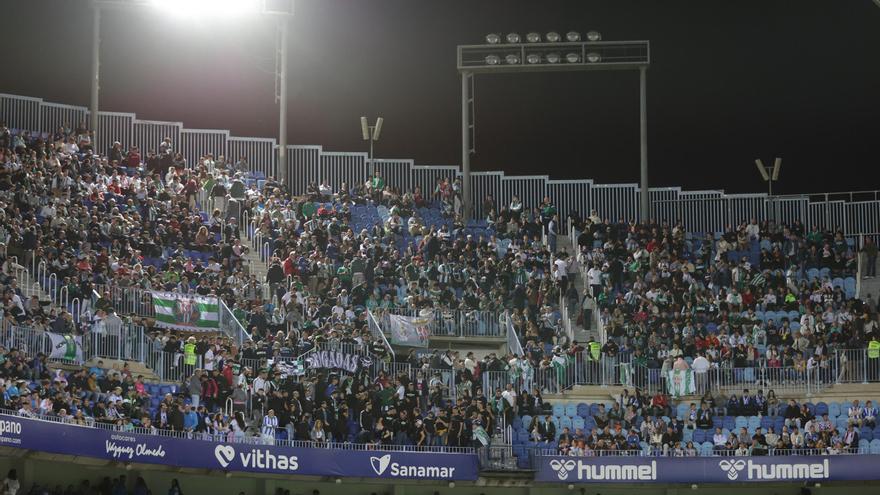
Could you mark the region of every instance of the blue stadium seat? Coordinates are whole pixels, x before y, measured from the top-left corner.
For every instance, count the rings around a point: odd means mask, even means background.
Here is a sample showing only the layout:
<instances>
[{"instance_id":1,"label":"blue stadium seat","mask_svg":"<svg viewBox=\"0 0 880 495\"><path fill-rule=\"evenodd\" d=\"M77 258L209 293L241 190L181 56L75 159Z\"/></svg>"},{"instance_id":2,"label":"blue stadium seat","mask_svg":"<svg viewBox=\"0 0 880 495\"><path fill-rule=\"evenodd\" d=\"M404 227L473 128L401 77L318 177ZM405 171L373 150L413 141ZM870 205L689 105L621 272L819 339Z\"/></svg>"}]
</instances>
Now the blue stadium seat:
<instances>
[{"instance_id":1,"label":"blue stadium seat","mask_svg":"<svg viewBox=\"0 0 880 495\"><path fill-rule=\"evenodd\" d=\"M580 403L578 404L577 405L577 415L583 418L584 418L590 415L590 407L588 404L584 403Z\"/></svg>"}]
</instances>

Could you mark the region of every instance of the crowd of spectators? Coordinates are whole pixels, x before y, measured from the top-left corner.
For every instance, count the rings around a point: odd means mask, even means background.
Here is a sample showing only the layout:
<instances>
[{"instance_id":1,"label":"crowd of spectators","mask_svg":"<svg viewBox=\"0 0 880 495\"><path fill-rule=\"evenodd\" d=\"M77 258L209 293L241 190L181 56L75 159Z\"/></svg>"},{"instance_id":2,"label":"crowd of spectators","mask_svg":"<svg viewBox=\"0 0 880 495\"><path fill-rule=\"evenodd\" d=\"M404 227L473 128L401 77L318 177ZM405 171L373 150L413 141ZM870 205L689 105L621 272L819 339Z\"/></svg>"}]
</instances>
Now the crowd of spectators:
<instances>
[{"instance_id":1,"label":"crowd of spectators","mask_svg":"<svg viewBox=\"0 0 880 495\"><path fill-rule=\"evenodd\" d=\"M510 424L518 407L544 417L541 393L561 391L556 373L584 353L592 359L626 357L636 364L666 371L681 356L698 371L721 366L826 367L833 348L863 348L877 333L875 303L855 300L839 279L854 275L854 251L840 232L753 222L729 228L719 236L688 235L681 226L610 222L597 215L573 219L579 251L571 257L557 242L559 219L551 198L526 206L517 198L499 208L490 196L483 202L489 228L474 236L461 216L461 183L441 178L430 197L418 189L401 192L376 172L355 187L311 184L304 196L294 196L274 180L248 181L246 161L206 155L190 168L168 139L146 154L116 142L104 156L97 153L85 128L61 128L48 139L13 134L0 124L0 241L3 245L4 322L64 333L87 332L95 322L115 318L119 289L156 289L222 297L253 339L240 346L223 337L194 337L201 366L188 368L178 395L157 396L129 372L109 373L99 367L59 376L48 369L45 356L25 356L20 349L3 350L4 406L28 414L55 414L73 422L110 421L124 428L166 429L221 437L432 446L484 445L501 424ZM382 363L391 360L387 346L368 331L367 310L507 314L522 342L524 354L477 358L451 351L397 356L410 365L410 373L371 374L367 367L354 373L312 372L300 377L277 365L320 347L358 346ZM653 400L620 406L618 422L594 430L589 438L562 431L568 449L618 449L636 439L666 449L688 451L675 432L688 427L661 421ZM87 320L23 295L13 274L16 262L28 268L34 258L43 261L72 299L98 297ZM572 309L591 297L597 304L610 341L598 351L566 337L559 300ZM258 281L246 262L248 247L239 237L241 218L253 219L253 235L270 244L266 279ZM182 359L186 339L172 331L152 328L153 345ZM516 384L484 398L481 374L487 371L506 371ZM355 230L363 210L384 212L379 223ZM547 423L536 420L529 433L535 441L553 438ZM583 267L585 295L570 281L577 264ZM441 211L438 224L423 221L425 209ZM533 387L533 376L548 377L549 388ZM797 317L767 318L768 312L797 312ZM235 407L232 417L219 413L229 398ZM824 445L837 446L830 436Z\"/></svg>"},{"instance_id":2,"label":"crowd of spectators","mask_svg":"<svg viewBox=\"0 0 880 495\"><path fill-rule=\"evenodd\" d=\"M835 349L862 349L878 335L876 301L869 296L862 300L854 298L857 247L849 244L841 231L808 229L796 222L790 225L751 222L731 227L718 234L689 234L679 225L640 225L623 222L612 223L593 212L588 218L573 220L577 231L578 259L590 291L584 296L596 300L606 332L616 344L607 348L607 356L625 358L650 368L669 370L680 356L700 372L719 367L747 368L755 366L828 369Z\"/></svg>"},{"instance_id":3,"label":"crowd of spectators","mask_svg":"<svg viewBox=\"0 0 880 495\"><path fill-rule=\"evenodd\" d=\"M588 407L585 403L570 411L573 416L566 416L558 406L552 412L534 408L519 402L515 406L517 414L522 414L522 423L516 423L517 439L513 445L553 451L559 455L582 456L617 455L660 455L667 456L732 455L742 456L785 455L793 453L830 454L866 453L876 427L878 408L869 400L864 403L856 400L837 409L837 403L829 410L827 404L798 403L795 399L780 400L773 391L752 393L745 389L740 397L732 393L725 402L708 392L698 401L671 406L661 394L651 397L644 396L638 391L631 395L626 389L609 409L604 402Z\"/></svg>"}]
</instances>

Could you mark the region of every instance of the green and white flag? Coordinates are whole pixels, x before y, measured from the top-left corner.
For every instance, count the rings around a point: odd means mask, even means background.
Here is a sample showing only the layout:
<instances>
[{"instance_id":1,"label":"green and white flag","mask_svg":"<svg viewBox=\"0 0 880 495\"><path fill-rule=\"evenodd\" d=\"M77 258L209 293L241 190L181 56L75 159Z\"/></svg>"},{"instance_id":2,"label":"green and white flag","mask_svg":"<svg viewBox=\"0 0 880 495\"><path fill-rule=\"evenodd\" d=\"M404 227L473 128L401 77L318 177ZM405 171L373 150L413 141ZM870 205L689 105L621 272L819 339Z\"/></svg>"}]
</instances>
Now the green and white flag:
<instances>
[{"instance_id":1,"label":"green and white flag","mask_svg":"<svg viewBox=\"0 0 880 495\"><path fill-rule=\"evenodd\" d=\"M282 362L278 363L277 368L282 378L286 378L289 376L301 376L305 374L304 363L302 359L297 359L292 361L286 362Z\"/></svg>"},{"instance_id":2,"label":"green and white flag","mask_svg":"<svg viewBox=\"0 0 880 495\"><path fill-rule=\"evenodd\" d=\"M473 438L479 441L483 446L487 446L490 441L489 435L481 425L475 425L473 429Z\"/></svg>"},{"instance_id":3,"label":"green and white flag","mask_svg":"<svg viewBox=\"0 0 880 495\"><path fill-rule=\"evenodd\" d=\"M620 371L620 377L619 377L621 385L628 386L633 386L632 377L632 367L631 363L621 363L619 367Z\"/></svg>"},{"instance_id":4,"label":"green and white flag","mask_svg":"<svg viewBox=\"0 0 880 495\"><path fill-rule=\"evenodd\" d=\"M194 332L204 332L219 331L219 303L217 297L207 297L181 294L169 292L152 291L157 326L179 330Z\"/></svg>"},{"instance_id":5,"label":"green and white flag","mask_svg":"<svg viewBox=\"0 0 880 495\"><path fill-rule=\"evenodd\" d=\"M671 370L667 372L667 391L669 395L677 398L686 395L691 395L695 393L695 389L694 374L693 370Z\"/></svg>"},{"instance_id":6,"label":"green and white flag","mask_svg":"<svg viewBox=\"0 0 880 495\"><path fill-rule=\"evenodd\" d=\"M80 363L83 361L82 336L74 336L67 334L59 334L46 332L51 341L51 351L48 359L58 359Z\"/></svg>"}]
</instances>

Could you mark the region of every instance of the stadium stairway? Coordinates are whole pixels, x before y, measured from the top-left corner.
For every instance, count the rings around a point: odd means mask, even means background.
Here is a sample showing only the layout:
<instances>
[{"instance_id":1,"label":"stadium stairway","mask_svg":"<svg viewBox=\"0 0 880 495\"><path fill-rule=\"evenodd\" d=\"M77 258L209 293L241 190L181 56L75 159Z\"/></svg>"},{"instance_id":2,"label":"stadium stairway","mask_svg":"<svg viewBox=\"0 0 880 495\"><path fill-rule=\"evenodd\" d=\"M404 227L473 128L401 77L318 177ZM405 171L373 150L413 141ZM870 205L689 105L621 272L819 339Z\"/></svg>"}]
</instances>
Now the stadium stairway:
<instances>
[{"instance_id":1,"label":"stadium stairway","mask_svg":"<svg viewBox=\"0 0 880 495\"><path fill-rule=\"evenodd\" d=\"M572 339L582 343L587 342L591 339L601 341L600 333L593 319L578 324L578 315L581 310L581 306L579 302L577 309L569 314L569 321L572 332ZM582 301L586 288L585 280L579 265L576 260L573 265L569 268L569 281L574 284L578 292L579 297ZM553 254L564 253L570 255L570 239L566 236L561 236L557 245L557 252Z\"/></svg>"},{"instance_id":2,"label":"stadium stairway","mask_svg":"<svg viewBox=\"0 0 880 495\"><path fill-rule=\"evenodd\" d=\"M870 295L876 300L878 295L880 295L880 278L876 277L865 279L864 275L866 272L866 257L864 253L860 253L859 273L856 284L857 288L857 297L865 299Z\"/></svg>"}]
</instances>

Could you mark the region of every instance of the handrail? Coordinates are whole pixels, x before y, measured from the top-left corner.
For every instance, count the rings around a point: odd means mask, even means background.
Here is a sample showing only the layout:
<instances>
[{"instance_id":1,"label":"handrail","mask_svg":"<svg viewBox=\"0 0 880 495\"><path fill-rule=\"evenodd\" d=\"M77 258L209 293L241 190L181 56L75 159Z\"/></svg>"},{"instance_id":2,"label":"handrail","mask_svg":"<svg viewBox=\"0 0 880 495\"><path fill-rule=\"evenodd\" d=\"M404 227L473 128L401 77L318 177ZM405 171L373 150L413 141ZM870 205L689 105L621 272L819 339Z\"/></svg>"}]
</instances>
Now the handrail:
<instances>
[{"instance_id":1,"label":"handrail","mask_svg":"<svg viewBox=\"0 0 880 495\"><path fill-rule=\"evenodd\" d=\"M371 310L367 309L368 319L368 326L372 335L376 338L381 339L385 348L390 352L392 362L395 360L396 355L392 347L388 341L380 325Z\"/></svg>"},{"instance_id":2,"label":"handrail","mask_svg":"<svg viewBox=\"0 0 880 495\"><path fill-rule=\"evenodd\" d=\"M229 336L235 340L240 347L243 343L243 342L251 340L251 336L244 327L238 320L225 302L222 297L217 297L220 309L218 317L220 318L219 324Z\"/></svg>"}]
</instances>

